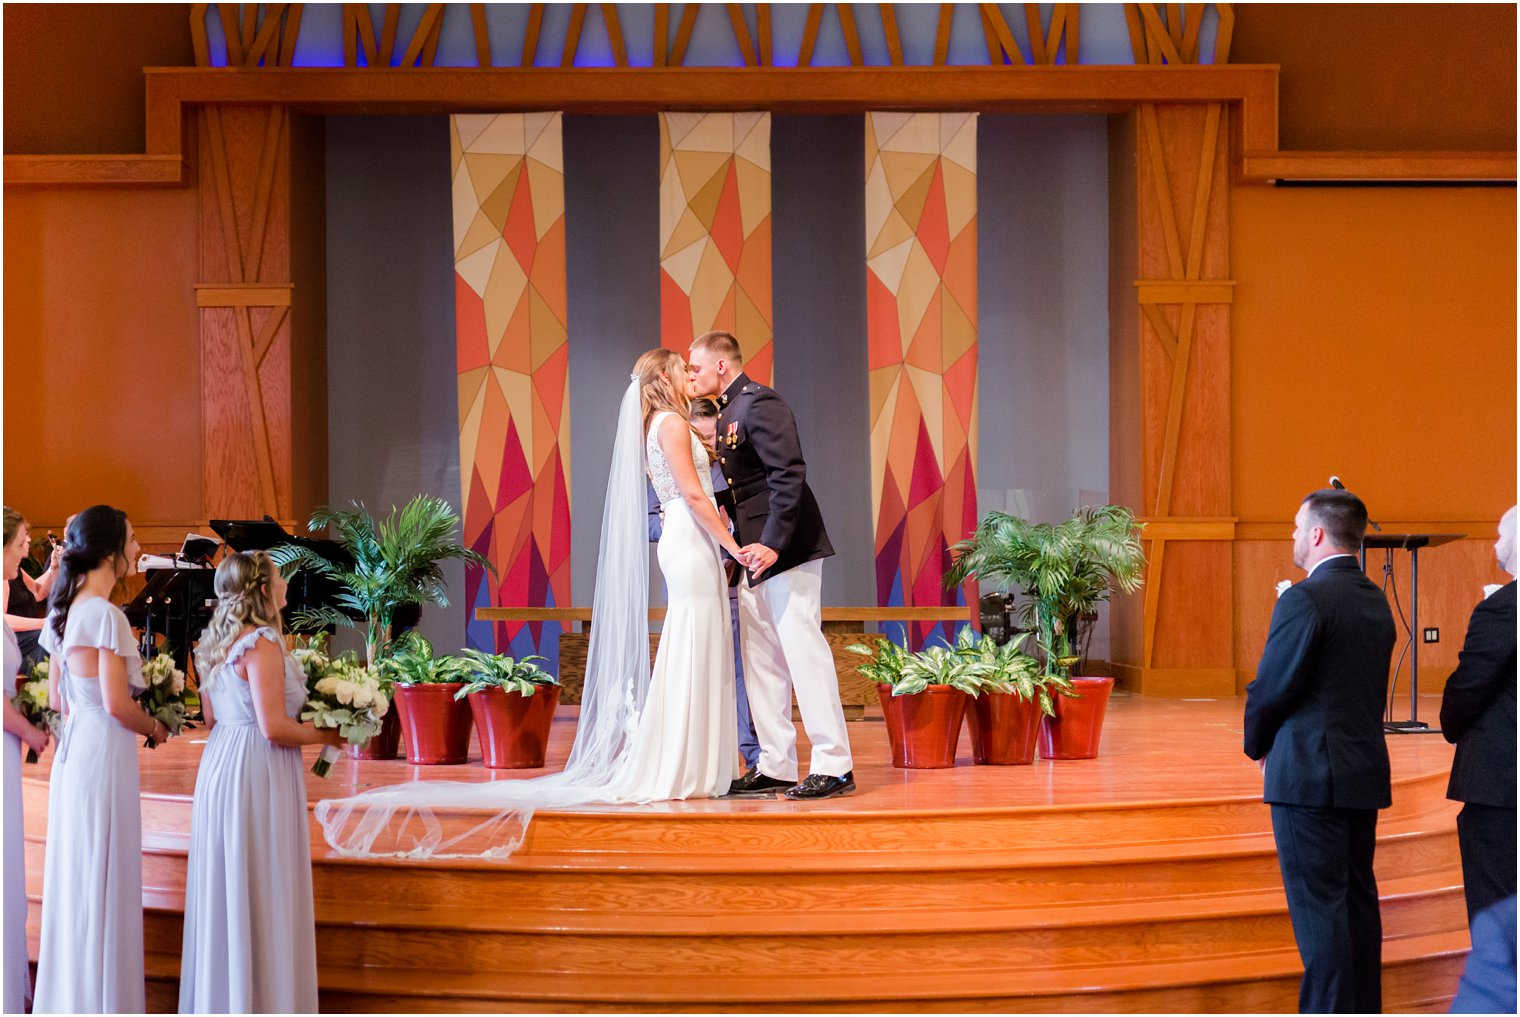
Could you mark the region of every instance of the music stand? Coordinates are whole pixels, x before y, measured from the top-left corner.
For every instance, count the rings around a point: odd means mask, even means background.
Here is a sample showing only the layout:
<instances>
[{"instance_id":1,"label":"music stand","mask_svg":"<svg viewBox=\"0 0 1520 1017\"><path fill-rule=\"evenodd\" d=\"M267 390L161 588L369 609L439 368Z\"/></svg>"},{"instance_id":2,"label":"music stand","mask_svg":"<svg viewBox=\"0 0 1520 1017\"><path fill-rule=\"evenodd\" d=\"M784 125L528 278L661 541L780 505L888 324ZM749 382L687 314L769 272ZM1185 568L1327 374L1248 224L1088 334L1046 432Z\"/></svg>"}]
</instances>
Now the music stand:
<instances>
[{"instance_id":1,"label":"music stand","mask_svg":"<svg viewBox=\"0 0 1520 1017\"><path fill-rule=\"evenodd\" d=\"M184 668L197 623L209 621L211 613L206 603L214 598L214 572L211 568L188 566L148 569L144 587L123 610L129 622L144 629L144 659L152 655L152 642L156 619L162 633L168 640L177 666ZM173 631L177 621L180 625L183 639L176 644Z\"/></svg>"},{"instance_id":2,"label":"music stand","mask_svg":"<svg viewBox=\"0 0 1520 1017\"><path fill-rule=\"evenodd\" d=\"M1362 569L1366 570L1367 553L1368 549L1380 549L1386 552L1384 572L1391 577L1394 552L1401 549L1410 554L1411 595L1410 616L1408 624L1411 668L1410 687L1410 718L1406 721L1388 720L1385 724L1385 730L1390 733L1439 733L1439 728L1433 728L1418 719L1418 658L1421 632L1418 621L1418 597L1419 551L1423 548L1440 546L1463 538L1466 534L1404 534L1377 532L1368 534L1364 537L1361 555Z\"/></svg>"}]
</instances>

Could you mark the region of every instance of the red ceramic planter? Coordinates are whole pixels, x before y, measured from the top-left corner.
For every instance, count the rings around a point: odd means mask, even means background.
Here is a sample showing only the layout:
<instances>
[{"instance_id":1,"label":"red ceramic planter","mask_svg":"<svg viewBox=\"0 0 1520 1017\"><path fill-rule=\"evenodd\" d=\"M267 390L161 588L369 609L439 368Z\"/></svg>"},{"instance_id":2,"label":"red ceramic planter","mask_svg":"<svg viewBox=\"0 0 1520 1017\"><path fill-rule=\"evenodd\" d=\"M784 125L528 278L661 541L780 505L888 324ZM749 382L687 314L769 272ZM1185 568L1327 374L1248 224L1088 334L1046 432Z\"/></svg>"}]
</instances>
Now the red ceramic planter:
<instances>
[{"instance_id":1,"label":"red ceramic planter","mask_svg":"<svg viewBox=\"0 0 1520 1017\"><path fill-rule=\"evenodd\" d=\"M535 769L544 767L549 733L561 690L559 686L539 685L529 697L495 687L472 693L466 697L472 713L484 763L489 768L516 769Z\"/></svg>"},{"instance_id":2,"label":"red ceramic planter","mask_svg":"<svg viewBox=\"0 0 1520 1017\"><path fill-rule=\"evenodd\" d=\"M1034 762L1041 713L1037 699L1025 700L1014 693L983 693L971 701L967 711L967 719L972 743L974 763L984 765L1028 765Z\"/></svg>"},{"instance_id":3,"label":"red ceramic planter","mask_svg":"<svg viewBox=\"0 0 1520 1017\"><path fill-rule=\"evenodd\" d=\"M924 692L894 697L888 685L877 685L889 735L894 766L898 768L946 768L955 766L955 755L968 698L964 692L950 686L930 685Z\"/></svg>"},{"instance_id":4,"label":"red ceramic planter","mask_svg":"<svg viewBox=\"0 0 1520 1017\"><path fill-rule=\"evenodd\" d=\"M352 758L367 760L389 760L397 758L401 733L401 726L398 712L393 702L382 722L381 730L361 747L350 745L346 747L347 754Z\"/></svg>"},{"instance_id":5,"label":"red ceramic planter","mask_svg":"<svg viewBox=\"0 0 1520 1017\"><path fill-rule=\"evenodd\" d=\"M463 764L467 759L471 721L469 703L454 700L455 693L464 686L462 682L420 684L396 684L394 705L399 712L407 750L407 761L413 765Z\"/></svg>"},{"instance_id":6,"label":"red ceramic planter","mask_svg":"<svg viewBox=\"0 0 1520 1017\"><path fill-rule=\"evenodd\" d=\"M1107 677L1080 677L1070 679L1081 698L1070 698L1057 695L1054 700L1055 716L1042 718L1040 728L1040 755L1052 759L1090 759L1098 755L1102 726L1114 679Z\"/></svg>"}]
</instances>

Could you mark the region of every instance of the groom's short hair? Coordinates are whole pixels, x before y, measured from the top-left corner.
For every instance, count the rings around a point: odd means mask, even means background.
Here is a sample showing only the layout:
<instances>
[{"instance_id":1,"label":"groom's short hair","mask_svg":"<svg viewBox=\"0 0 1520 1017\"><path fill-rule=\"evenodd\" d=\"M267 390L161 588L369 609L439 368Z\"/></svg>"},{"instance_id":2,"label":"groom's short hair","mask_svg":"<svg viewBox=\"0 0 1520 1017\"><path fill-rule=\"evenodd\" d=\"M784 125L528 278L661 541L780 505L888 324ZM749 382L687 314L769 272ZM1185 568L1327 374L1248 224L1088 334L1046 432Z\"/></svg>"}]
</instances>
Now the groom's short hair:
<instances>
[{"instance_id":1,"label":"groom's short hair","mask_svg":"<svg viewBox=\"0 0 1520 1017\"><path fill-rule=\"evenodd\" d=\"M696 338L691 345L692 349L702 348L710 351L718 358L737 364L742 363L742 354L738 340L733 334L726 331L716 330L706 333Z\"/></svg>"}]
</instances>

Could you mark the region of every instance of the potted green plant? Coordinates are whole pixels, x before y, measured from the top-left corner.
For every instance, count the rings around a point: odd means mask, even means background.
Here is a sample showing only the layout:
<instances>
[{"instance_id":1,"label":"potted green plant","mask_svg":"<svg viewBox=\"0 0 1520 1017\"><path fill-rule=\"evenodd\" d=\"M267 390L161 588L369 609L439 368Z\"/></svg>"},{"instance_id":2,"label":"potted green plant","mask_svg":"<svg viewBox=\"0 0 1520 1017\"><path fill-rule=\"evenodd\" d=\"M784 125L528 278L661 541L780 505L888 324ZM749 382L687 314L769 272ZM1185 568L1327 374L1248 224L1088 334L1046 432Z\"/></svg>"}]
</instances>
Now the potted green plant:
<instances>
[{"instance_id":1,"label":"potted green plant","mask_svg":"<svg viewBox=\"0 0 1520 1017\"><path fill-rule=\"evenodd\" d=\"M338 563L305 546L281 544L268 552L287 577L304 568L335 581L341 588L336 605L296 611L291 620L294 630L310 632L333 626L354 627L355 623L345 610L361 616L364 623L366 664L373 667L389 653L393 614L400 605L431 603L447 607L449 599L440 562L452 559L483 566L495 574L495 566L480 554L454 541L460 520L446 500L419 494L398 512L395 506L383 521L378 521L361 503L351 502L349 509L318 508L309 519L308 529L315 533L331 527L350 560ZM362 758L395 759L401 730L398 711L388 711L382 732L363 749L349 748L350 754Z\"/></svg>"},{"instance_id":2,"label":"potted green plant","mask_svg":"<svg viewBox=\"0 0 1520 1017\"><path fill-rule=\"evenodd\" d=\"M1077 618L1109 598L1114 587L1131 593L1142 586L1145 562L1133 513L1120 506L1083 507L1058 525L1037 524L996 511L984 517L973 536L952 546L953 563L944 580L950 587L974 578L1004 592L1018 590L1027 597L1021 611L1025 624L1032 623L1045 661L1044 674L1069 681L1072 691L1057 687L1052 714L1041 720L1040 752L1049 759L1091 758L1097 755L1103 719L1114 679L1106 677L1072 677L1069 669L1081 659L1073 653L1073 629Z\"/></svg>"},{"instance_id":3,"label":"potted green plant","mask_svg":"<svg viewBox=\"0 0 1520 1017\"><path fill-rule=\"evenodd\" d=\"M1029 634L1023 632L1003 644L987 636L979 636L968 626L962 630L957 640L957 651L982 661L988 668L980 694L970 701L967 716L974 762L981 765L1028 765L1034 762L1041 716L1053 716L1055 693L1072 691L1069 682L1060 676L1043 674L1039 662L1021 649Z\"/></svg>"},{"instance_id":4,"label":"potted green plant","mask_svg":"<svg viewBox=\"0 0 1520 1017\"><path fill-rule=\"evenodd\" d=\"M856 667L861 675L876 682L891 745L895 768L942 768L955 766L955 753L969 698L976 696L989 669L985 663L946 646L936 646L914 654L886 637L878 637L873 646L852 643L847 650L873 659Z\"/></svg>"},{"instance_id":5,"label":"potted green plant","mask_svg":"<svg viewBox=\"0 0 1520 1017\"><path fill-rule=\"evenodd\" d=\"M472 713L484 763L488 768L535 769L544 767L549 735L561 688L559 680L535 663L546 658L531 656L518 659L468 648L461 656L465 672L470 681L455 693L455 698L467 700Z\"/></svg>"},{"instance_id":6,"label":"potted green plant","mask_svg":"<svg viewBox=\"0 0 1520 1017\"><path fill-rule=\"evenodd\" d=\"M394 681L394 701L406 743L407 761L413 765L443 765L464 763L467 759L472 718L469 705L457 698L457 693L466 686L469 675L467 662L457 656L434 656L432 644L417 632L408 632L393 644L388 654L380 662L379 669Z\"/></svg>"}]
</instances>

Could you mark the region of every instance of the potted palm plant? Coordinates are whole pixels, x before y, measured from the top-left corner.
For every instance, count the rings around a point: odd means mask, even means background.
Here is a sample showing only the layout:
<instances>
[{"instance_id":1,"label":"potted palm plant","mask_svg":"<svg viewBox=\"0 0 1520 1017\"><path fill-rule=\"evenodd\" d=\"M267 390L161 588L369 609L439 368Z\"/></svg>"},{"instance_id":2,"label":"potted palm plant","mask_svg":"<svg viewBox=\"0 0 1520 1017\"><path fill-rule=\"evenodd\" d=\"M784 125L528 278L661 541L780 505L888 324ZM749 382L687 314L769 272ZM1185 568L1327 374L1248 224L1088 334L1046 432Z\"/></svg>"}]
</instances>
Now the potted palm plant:
<instances>
[{"instance_id":1,"label":"potted palm plant","mask_svg":"<svg viewBox=\"0 0 1520 1017\"><path fill-rule=\"evenodd\" d=\"M561 688L559 680L545 671L535 662L546 658L531 656L518 659L468 648L461 656L466 676L471 680L455 693L455 699L466 699L472 712L484 763L488 768L535 769L544 767L549 735Z\"/></svg>"},{"instance_id":2,"label":"potted palm plant","mask_svg":"<svg viewBox=\"0 0 1520 1017\"><path fill-rule=\"evenodd\" d=\"M468 704L456 697L469 679L468 663L459 657L434 655L432 644L414 630L397 639L380 663L379 670L394 682L394 699L405 740L408 762L414 765L463 764L467 759L472 716Z\"/></svg>"},{"instance_id":3,"label":"potted palm plant","mask_svg":"<svg viewBox=\"0 0 1520 1017\"><path fill-rule=\"evenodd\" d=\"M877 683L895 768L942 768L955 766L955 755L968 700L977 695L990 669L985 663L949 647L937 646L912 654L890 639L879 636L874 645L852 644L847 650L873 659L856 667L860 674Z\"/></svg>"},{"instance_id":4,"label":"potted palm plant","mask_svg":"<svg viewBox=\"0 0 1520 1017\"><path fill-rule=\"evenodd\" d=\"M1081 508L1062 524L1037 524L995 511L984 517L973 536L952 546L953 563L944 580L949 587L973 578L1006 592L1018 590L1027 597L1021 612L1025 625L1032 623L1045 661L1044 675L1069 681L1071 691L1057 686L1052 715L1041 720L1040 755L1058 759L1091 758L1097 755L1103 719L1114 679L1106 677L1072 677L1069 669L1081 659L1073 654L1073 631L1077 618L1109 598L1114 587L1129 593L1141 587L1145 562L1133 514L1124 507L1109 505Z\"/></svg>"},{"instance_id":5,"label":"potted palm plant","mask_svg":"<svg viewBox=\"0 0 1520 1017\"><path fill-rule=\"evenodd\" d=\"M333 562L314 550L295 544L279 545L268 552L286 576L305 568L335 581L341 588L336 605L298 611L291 617L294 629L311 631L335 625L354 628L355 623L341 608L363 617L366 663L374 667L390 651L393 614L402 604L449 604L448 593L440 562L455 559L483 566L495 574L495 566L480 554L455 542L460 520L450 505L441 498L419 494L398 512L395 508L380 522L359 502L346 509L318 508L309 519L308 529L315 533L331 527L352 562ZM388 711L384 729L363 749L348 749L359 758L395 759L400 732L399 711Z\"/></svg>"},{"instance_id":6,"label":"potted palm plant","mask_svg":"<svg viewBox=\"0 0 1520 1017\"><path fill-rule=\"evenodd\" d=\"M981 691L969 704L967 719L975 763L982 765L1029 765L1034 761L1041 716L1053 716L1055 693L1072 691L1069 682L1060 676L1043 674L1039 662L1021 649L1029 634L1023 632L1003 643L987 636L978 637L970 627L965 627L956 641L958 652L981 660L988 668Z\"/></svg>"}]
</instances>

